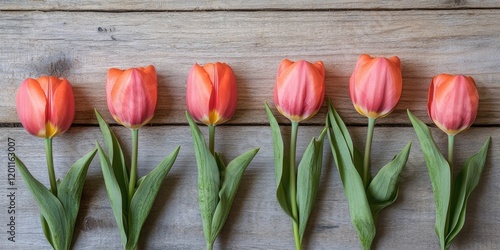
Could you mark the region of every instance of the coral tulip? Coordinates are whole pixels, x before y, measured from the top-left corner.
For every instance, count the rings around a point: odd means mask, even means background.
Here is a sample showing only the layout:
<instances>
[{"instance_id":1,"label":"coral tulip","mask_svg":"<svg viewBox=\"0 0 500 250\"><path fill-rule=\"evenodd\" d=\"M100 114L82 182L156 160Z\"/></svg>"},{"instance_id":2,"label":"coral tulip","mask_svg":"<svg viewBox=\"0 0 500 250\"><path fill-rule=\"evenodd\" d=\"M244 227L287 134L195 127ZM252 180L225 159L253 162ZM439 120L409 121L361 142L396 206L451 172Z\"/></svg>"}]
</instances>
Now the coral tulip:
<instances>
[{"instance_id":1,"label":"coral tulip","mask_svg":"<svg viewBox=\"0 0 500 250\"><path fill-rule=\"evenodd\" d=\"M208 63L202 66L195 64L190 71L187 82L186 104L190 115L196 120L210 126L218 125L230 119L236 110L237 98L237 88L235 76L230 66L225 63L215 62L217 63Z\"/></svg>"},{"instance_id":2,"label":"coral tulip","mask_svg":"<svg viewBox=\"0 0 500 250\"><path fill-rule=\"evenodd\" d=\"M278 71L274 93L274 102L279 112L293 122L298 122L309 119L317 113L323 102L325 90L325 71L323 63L319 61L312 63L302 60L295 62L284 59L280 64Z\"/></svg>"},{"instance_id":3,"label":"coral tulip","mask_svg":"<svg viewBox=\"0 0 500 250\"><path fill-rule=\"evenodd\" d=\"M155 67L151 65L146 67L132 68L125 70L111 68L108 72L106 84L106 94L108 109L115 120L119 123L128 128L137 129L146 124L152 119L156 111L158 87Z\"/></svg>"},{"instance_id":4,"label":"coral tulip","mask_svg":"<svg viewBox=\"0 0 500 250\"><path fill-rule=\"evenodd\" d=\"M385 116L392 112L400 99L402 90L402 77L400 61L398 57L382 58L384 57L373 58L368 55L364 54L359 57L356 66L351 76L349 85L350 95L355 108L360 114L369 118L377 119Z\"/></svg>"},{"instance_id":5,"label":"coral tulip","mask_svg":"<svg viewBox=\"0 0 500 250\"><path fill-rule=\"evenodd\" d=\"M472 76L441 74L433 78L429 89L428 100L428 108L429 116L440 129L449 135L455 135L471 126L475 119L477 114L479 98L475 83Z\"/></svg>"},{"instance_id":6,"label":"coral tulip","mask_svg":"<svg viewBox=\"0 0 500 250\"><path fill-rule=\"evenodd\" d=\"M53 76L43 76L37 79L29 78L23 81L18 91L16 98L17 113L23 126L30 134L44 138L52 138L63 133L69 129L74 118L75 112L74 96L71 85L66 79Z\"/></svg>"}]
</instances>

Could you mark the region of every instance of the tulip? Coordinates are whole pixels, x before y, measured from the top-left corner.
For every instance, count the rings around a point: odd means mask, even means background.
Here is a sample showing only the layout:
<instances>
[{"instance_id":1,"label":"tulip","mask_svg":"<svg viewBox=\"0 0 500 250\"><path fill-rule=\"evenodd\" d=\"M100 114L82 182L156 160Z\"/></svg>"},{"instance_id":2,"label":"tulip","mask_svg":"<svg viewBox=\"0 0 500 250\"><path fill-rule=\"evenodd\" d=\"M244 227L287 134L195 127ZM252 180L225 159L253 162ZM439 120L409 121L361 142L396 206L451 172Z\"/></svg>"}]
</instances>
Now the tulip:
<instances>
[{"instance_id":1,"label":"tulip","mask_svg":"<svg viewBox=\"0 0 500 250\"><path fill-rule=\"evenodd\" d=\"M237 88L235 76L230 66L225 63L216 62L215 64L209 62L203 66L195 64L190 71L187 82L187 87L186 102L189 114L197 121L201 122L209 126L214 126L223 123L232 117L236 109L237 99Z\"/></svg>"},{"instance_id":2,"label":"tulip","mask_svg":"<svg viewBox=\"0 0 500 250\"><path fill-rule=\"evenodd\" d=\"M359 57L357 64L351 76L349 86L351 99L357 111L365 117L377 119L385 116L392 112L400 99L402 90L402 77L400 61L398 57L382 58L384 57L373 58L365 54Z\"/></svg>"},{"instance_id":3,"label":"tulip","mask_svg":"<svg viewBox=\"0 0 500 250\"><path fill-rule=\"evenodd\" d=\"M111 68L108 72L106 84L106 95L108 108L111 114L116 121L126 127L132 129L137 129L146 124L153 118L156 109L158 88L156 71L154 66L151 65L146 67L132 68L125 70Z\"/></svg>"},{"instance_id":4,"label":"tulip","mask_svg":"<svg viewBox=\"0 0 500 250\"><path fill-rule=\"evenodd\" d=\"M69 129L74 118L75 112L74 96L71 85L66 79L53 76L43 76L37 79L29 78L23 81L18 91L16 98L17 113L24 128L31 134L43 138L52 138L65 132Z\"/></svg>"},{"instance_id":5,"label":"tulip","mask_svg":"<svg viewBox=\"0 0 500 250\"><path fill-rule=\"evenodd\" d=\"M274 92L274 100L276 107L281 114L293 122L298 122L309 119L318 112L323 102L325 90L325 71L323 63L319 61L312 63L302 60L293 62L286 59L280 62Z\"/></svg>"},{"instance_id":6,"label":"tulip","mask_svg":"<svg viewBox=\"0 0 500 250\"><path fill-rule=\"evenodd\" d=\"M433 78L429 89L428 100L428 112L430 117L436 125L443 131L449 135L455 135L471 126L475 119L477 114L479 98L474 79L470 76L458 75L440 74Z\"/></svg>"}]
</instances>

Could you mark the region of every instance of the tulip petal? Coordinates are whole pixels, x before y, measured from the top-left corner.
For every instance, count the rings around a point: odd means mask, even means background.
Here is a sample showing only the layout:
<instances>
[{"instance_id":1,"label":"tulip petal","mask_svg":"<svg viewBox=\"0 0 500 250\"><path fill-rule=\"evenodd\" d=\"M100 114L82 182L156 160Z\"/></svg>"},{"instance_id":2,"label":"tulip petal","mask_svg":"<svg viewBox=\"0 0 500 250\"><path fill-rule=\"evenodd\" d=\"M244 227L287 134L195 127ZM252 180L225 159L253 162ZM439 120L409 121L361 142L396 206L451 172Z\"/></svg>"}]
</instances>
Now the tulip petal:
<instances>
[{"instance_id":1,"label":"tulip petal","mask_svg":"<svg viewBox=\"0 0 500 250\"><path fill-rule=\"evenodd\" d=\"M237 99L237 95L236 80L233 72L231 68L226 64L217 63L215 69L219 79L214 79L213 84L214 89L213 91L212 98L214 101L214 107L211 109L217 113L217 117L214 117L210 120L211 124L217 125L226 121L233 115L236 109Z\"/></svg>"},{"instance_id":2,"label":"tulip petal","mask_svg":"<svg viewBox=\"0 0 500 250\"><path fill-rule=\"evenodd\" d=\"M455 135L471 126L476 117L477 113L479 98L475 83L472 78L461 75L455 75L441 74L433 78L429 90L428 109L429 115L436 125L447 134L451 135Z\"/></svg>"},{"instance_id":3,"label":"tulip petal","mask_svg":"<svg viewBox=\"0 0 500 250\"><path fill-rule=\"evenodd\" d=\"M108 108L108 109L114 117L116 113L112 102L113 98L111 94L112 90L115 85L118 78L124 71L124 70L117 69L115 68L111 68L108 72L106 82L106 97Z\"/></svg>"},{"instance_id":4,"label":"tulip petal","mask_svg":"<svg viewBox=\"0 0 500 250\"><path fill-rule=\"evenodd\" d=\"M75 108L74 97L71 85L69 83L66 79L58 79L54 77L50 79L52 87L51 89L52 93L50 93L49 98L50 103L48 106L49 111L49 115L47 123L47 136L50 137L56 136L63 133L69 129L73 121L75 114ZM53 126L55 130L51 130L50 126Z\"/></svg>"},{"instance_id":5,"label":"tulip petal","mask_svg":"<svg viewBox=\"0 0 500 250\"><path fill-rule=\"evenodd\" d=\"M16 102L17 112L20 120L24 127L30 134L43 137L45 136L46 112L47 100L44 91L40 85L37 80L31 78L24 80L20 87L18 93L16 97Z\"/></svg>"},{"instance_id":6,"label":"tulip petal","mask_svg":"<svg viewBox=\"0 0 500 250\"><path fill-rule=\"evenodd\" d=\"M318 62L314 65L308 62L302 60L292 64L288 67L283 69L283 65L289 64L286 61L280 65L282 71L277 78L274 95L275 104L279 112L291 120L297 122L310 118L318 111L322 104L324 97L324 93L325 89L324 84L324 68L321 69L322 62Z\"/></svg>"},{"instance_id":7,"label":"tulip petal","mask_svg":"<svg viewBox=\"0 0 500 250\"><path fill-rule=\"evenodd\" d=\"M401 68L399 58L393 57L387 59L382 57L378 58L372 58L367 55L361 55L358 60L357 64L350 79L350 93L353 104L358 112L363 115L374 119L386 116L393 110L399 101L402 90L402 81Z\"/></svg>"},{"instance_id":8,"label":"tulip petal","mask_svg":"<svg viewBox=\"0 0 500 250\"><path fill-rule=\"evenodd\" d=\"M204 123L209 125L209 117L210 105L212 90L213 89L209 74L202 67L197 64L195 64L191 70L188 77L187 86L186 102L190 115L196 120Z\"/></svg>"}]
</instances>

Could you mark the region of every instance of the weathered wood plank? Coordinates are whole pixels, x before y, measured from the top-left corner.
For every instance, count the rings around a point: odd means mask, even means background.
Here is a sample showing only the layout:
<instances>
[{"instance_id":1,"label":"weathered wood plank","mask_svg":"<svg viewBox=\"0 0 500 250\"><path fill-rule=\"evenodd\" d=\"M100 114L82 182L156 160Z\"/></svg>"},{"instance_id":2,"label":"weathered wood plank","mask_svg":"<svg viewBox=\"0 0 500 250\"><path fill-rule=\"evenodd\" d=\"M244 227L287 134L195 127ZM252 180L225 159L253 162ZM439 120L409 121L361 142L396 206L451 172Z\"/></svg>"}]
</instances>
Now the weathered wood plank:
<instances>
[{"instance_id":1,"label":"weathered wood plank","mask_svg":"<svg viewBox=\"0 0 500 250\"><path fill-rule=\"evenodd\" d=\"M224 152L227 160L251 148L261 146L260 151L245 173L229 218L216 244L216 249L293 249L293 243L290 222L275 200L275 186L270 129L266 126L222 126L217 129L217 150ZM141 237L141 249L204 249L204 242L197 202L196 169L192 144L188 126L157 126L140 129L139 175L143 176L178 144L182 147L177 161L167 177ZM408 164L400 181L400 196L397 202L382 213L378 222L378 228L375 249L438 249L438 241L434 233L434 208L432 191L424 161L412 128L391 128L377 127L374 139L373 165L375 170L388 161L410 140L414 142ZM23 160L37 178L48 184L44 160L43 140L30 136L21 128L0 128L3 155L0 159L3 171L0 175L1 207L3 211L0 215L0 245L12 249L49 249L40 228L37 207L21 180L21 176L16 176L16 243L7 241L7 230L8 216L5 210L8 206L7 163L7 137L16 139L15 151ZM348 208L328 144L325 144L325 163L319 193L305 241L308 249L359 249L356 233L350 223ZM493 143L479 187L472 195L464 229L453 245L461 249L500 249L498 234L500 227L498 192L500 173L498 152L500 147L499 143ZM104 187L98 159L94 159L90 168L83 196L82 210L78 222L75 249L120 249L120 241ZM56 174L60 176L67 171L67 166L95 146L95 140L102 141L97 127L78 127L70 129L66 134L54 140ZM500 128L473 128L457 137L456 162L463 162L466 156L476 152L490 134L494 142L500 140ZM321 130L321 126L306 126L299 129L299 152L303 151L309 139ZM352 128L357 145L363 145L365 127ZM113 127L120 140L127 142L130 138L128 130L121 127ZM444 149L446 136L434 129L439 145ZM126 152L131 152L127 145Z\"/></svg>"},{"instance_id":2,"label":"weathered wood plank","mask_svg":"<svg viewBox=\"0 0 500 250\"><path fill-rule=\"evenodd\" d=\"M77 105L76 124L96 123L92 108L97 108L107 117L104 86L107 69L111 67L129 67L150 64L156 65L159 76L159 97L158 112L152 123L169 124L185 124L185 84L188 72L195 62L227 61L233 67L239 86L239 103L232 124L267 124L263 102L273 103L273 87L278 65L282 58L316 60L324 60L326 67L327 95L349 123L366 123L365 119L354 111L348 94L348 80L359 54L368 53L375 55L397 55L402 59L404 82L402 99L394 114L377 122L388 124L409 124L405 109L411 109L419 117L426 117L427 88L433 75L444 72L470 74L476 79L481 98L477 124L498 124L500 103L499 95L500 69L498 65L498 53L500 46L499 10L461 10L457 11L373 11L329 12L215 12L131 13L45 12L0 12L0 33L0 77L2 81L0 121L4 123L18 122L14 100L17 88L23 79L48 74L64 75L73 83ZM308 123L323 124L325 108Z\"/></svg>"},{"instance_id":3,"label":"weathered wood plank","mask_svg":"<svg viewBox=\"0 0 500 250\"><path fill-rule=\"evenodd\" d=\"M251 1L238 0L236 1L215 1L211 0L195 1L169 0L165 1L157 0L143 1L131 0L127 1L111 0L107 1L89 0L80 1L76 0L58 0L46 1L24 0L5 0L0 3L0 10L84 10L133 11L150 10L154 11L177 10L260 10L285 10L308 9L410 9L414 8L419 9L448 8L496 8L500 7L498 1L492 0L428 0L416 1L406 0L402 1L394 0L380 1L358 0L354 1L350 0L346 0L330 1L326 0L310 1L288 0L264 1L265 0Z\"/></svg>"}]
</instances>

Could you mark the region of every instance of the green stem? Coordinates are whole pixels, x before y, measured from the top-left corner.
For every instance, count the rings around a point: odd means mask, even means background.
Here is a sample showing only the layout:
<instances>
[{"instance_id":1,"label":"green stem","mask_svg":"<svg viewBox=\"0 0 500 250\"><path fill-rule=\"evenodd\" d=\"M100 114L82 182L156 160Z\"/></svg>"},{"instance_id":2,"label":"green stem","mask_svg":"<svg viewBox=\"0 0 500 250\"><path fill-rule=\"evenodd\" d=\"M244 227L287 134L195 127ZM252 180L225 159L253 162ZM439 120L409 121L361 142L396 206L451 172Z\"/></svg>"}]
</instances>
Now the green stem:
<instances>
[{"instance_id":1,"label":"green stem","mask_svg":"<svg viewBox=\"0 0 500 250\"><path fill-rule=\"evenodd\" d=\"M52 194L54 194L57 198L57 192L58 194L57 188L57 184L55 175L53 159L52 140L51 138L47 138L45 139L46 153L46 159L50 184Z\"/></svg>"},{"instance_id":2,"label":"green stem","mask_svg":"<svg viewBox=\"0 0 500 250\"><path fill-rule=\"evenodd\" d=\"M455 136L453 135L448 135L448 161L450 169L450 197L449 201L447 214L445 228L445 235L448 235L450 217L451 215L451 210L453 191L453 166L454 150L454 146Z\"/></svg>"},{"instance_id":3,"label":"green stem","mask_svg":"<svg viewBox=\"0 0 500 250\"><path fill-rule=\"evenodd\" d=\"M132 152L131 167L130 171L129 188L128 193L129 203L130 203L133 197L135 190L136 183L137 177L137 169L138 149L138 129L131 129L132 137Z\"/></svg>"},{"instance_id":4,"label":"green stem","mask_svg":"<svg viewBox=\"0 0 500 250\"><path fill-rule=\"evenodd\" d=\"M290 145L290 163L289 167L290 175L290 183L291 201L292 207L293 225L293 231L296 249L297 250L301 250L301 244L299 230L298 219L299 221L298 214L297 202L296 177L295 167L296 153L296 145L298 129L298 122L292 122L291 138Z\"/></svg>"},{"instance_id":5,"label":"green stem","mask_svg":"<svg viewBox=\"0 0 500 250\"><path fill-rule=\"evenodd\" d=\"M212 250L213 248L214 242L207 242L207 248L205 249L209 250Z\"/></svg>"},{"instance_id":6,"label":"green stem","mask_svg":"<svg viewBox=\"0 0 500 250\"><path fill-rule=\"evenodd\" d=\"M448 162L450 166L450 170L453 174L453 161L454 155L453 150L454 152L454 146L455 136L453 135L448 135ZM451 173L451 177L452 175Z\"/></svg>"},{"instance_id":7,"label":"green stem","mask_svg":"<svg viewBox=\"0 0 500 250\"><path fill-rule=\"evenodd\" d=\"M362 178L364 185L365 189L368 188L369 183L371 178L370 167L370 158L372 141L375 122L376 120L373 118L369 118L368 123L367 139L366 140L364 156L363 169L363 174Z\"/></svg>"},{"instance_id":8,"label":"green stem","mask_svg":"<svg viewBox=\"0 0 500 250\"><path fill-rule=\"evenodd\" d=\"M212 155L215 157L214 145L215 143L215 126L211 125L208 126L209 130L209 149Z\"/></svg>"}]
</instances>

